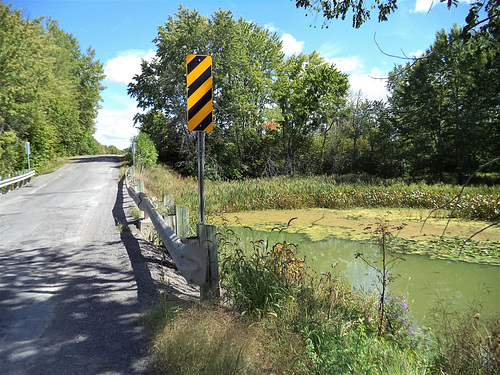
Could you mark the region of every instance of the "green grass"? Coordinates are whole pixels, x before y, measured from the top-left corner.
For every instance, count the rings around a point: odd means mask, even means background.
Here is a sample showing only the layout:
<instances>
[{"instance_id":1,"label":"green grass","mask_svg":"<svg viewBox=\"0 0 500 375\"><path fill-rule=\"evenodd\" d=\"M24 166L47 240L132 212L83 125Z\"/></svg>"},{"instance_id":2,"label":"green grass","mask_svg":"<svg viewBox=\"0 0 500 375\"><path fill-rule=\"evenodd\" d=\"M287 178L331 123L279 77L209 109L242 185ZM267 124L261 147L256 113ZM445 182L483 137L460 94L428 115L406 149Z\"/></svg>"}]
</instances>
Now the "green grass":
<instances>
[{"instance_id":1,"label":"green grass","mask_svg":"<svg viewBox=\"0 0 500 375\"><path fill-rule=\"evenodd\" d=\"M355 207L370 208L406 208L433 209L441 207L460 193L461 186L442 184L429 185L425 183L410 184L397 180L383 180L375 177L350 175L344 176L280 177L233 181L205 181L205 206L207 216L234 212L275 209L327 208L332 209L343 209ZM176 204L185 205L193 212L197 212L198 202L198 184L194 178L183 178L161 166L156 166L147 169L141 179L145 180L146 187L152 195L159 197L164 193L175 196ZM481 185L466 188L458 204L454 201L447 209L454 209L453 216L461 218L494 221L500 221L500 187Z\"/></svg>"},{"instance_id":2,"label":"green grass","mask_svg":"<svg viewBox=\"0 0 500 375\"><path fill-rule=\"evenodd\" d=\"M37 175L49 174L54 172L68 163L74 158L72 157L60 157L62 158L57 158L56 160L44 162L42 165L38 165L35 169Z\"/></svg>"}]
</instances>

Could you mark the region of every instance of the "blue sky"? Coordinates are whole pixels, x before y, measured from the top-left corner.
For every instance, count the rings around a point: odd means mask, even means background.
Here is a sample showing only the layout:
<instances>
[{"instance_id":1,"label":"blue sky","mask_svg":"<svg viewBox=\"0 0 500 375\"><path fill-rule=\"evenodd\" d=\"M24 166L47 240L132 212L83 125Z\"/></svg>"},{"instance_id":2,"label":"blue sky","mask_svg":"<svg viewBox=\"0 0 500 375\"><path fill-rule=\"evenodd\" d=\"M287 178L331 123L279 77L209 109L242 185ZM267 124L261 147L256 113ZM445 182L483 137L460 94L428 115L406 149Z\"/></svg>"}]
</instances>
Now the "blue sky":
<instances>
[{"instance_id":1,"label":"blue sky","mask_svg":"<svg viewBox=\"0 0 500 375\"><path fill-rule=\"evenodd\" d=\"M350 19L330 21L328 28L321 28L323 19L295 6L295 0L218 0L193 1L167 0L0 0L5 4L12 4L13 9L22 8L24 18L30 19L41 16L49 16L58 21L61 28L75 36L84 50L90 46L96 51L96 58L103 63L107 77L103 84L107 87L102 93L103 100L96 123L96 139L103 144L124 148L130 146L130 139L137 131L133 126L133 116L138 111L134 101L127 96L127 84L135 74L140 73L140 60L152 57L156 49L152 40L157 36L157 27L163 25L170 15L176 13L180 4L189 9L197 9L201 14L209 16L219 9L231 10L236 18L242 17L246 20L255 22L276 32L282 40L285 54L317 51L340 70L349 74L352 91L361 91L365 97L382 100L386 94L384 80L375 78L384 78L393 67L405 61L387 56L380 52L374 40L375 35L379 46L388 54L400 56L410 56L421 53L433 43L437 30L450 30L454 22L463 26L469 7L464 1L449 11L444 3L434 3L430 0L398 0L398 9L386 22L378 23L376 17L362 25L360 29L352 29Z\"/></svg>"}]
</instances>

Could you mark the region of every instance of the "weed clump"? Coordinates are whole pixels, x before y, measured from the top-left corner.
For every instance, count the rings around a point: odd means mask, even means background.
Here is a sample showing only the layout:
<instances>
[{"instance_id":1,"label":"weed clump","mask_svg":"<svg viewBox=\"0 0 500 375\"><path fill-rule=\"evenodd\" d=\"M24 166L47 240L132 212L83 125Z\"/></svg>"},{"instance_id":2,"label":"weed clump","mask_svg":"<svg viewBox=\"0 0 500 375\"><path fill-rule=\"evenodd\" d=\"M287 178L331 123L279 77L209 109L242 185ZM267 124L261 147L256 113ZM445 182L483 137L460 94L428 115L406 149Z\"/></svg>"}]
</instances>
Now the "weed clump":
<instances>
[{"instance_id":1,"label":"weed clump","mask_svg":"<svg viewBox=\"0 0 500 375\"><path fill-rule=\"evenodd\" d=\"M268 352L273 363L280 364L281 373L327 374L334 373L368 373L372 371L388 373L397 368L404 373L421 373L427 366L426 360L416 354L418 343L409 327L408 310L398 296L387 296L386 309L382 312L377 308L378 295L352 289L330 273L318 275L307 268L304 259L295 257L291 244L284 242L266 250L264 242L254 243L254 251L248 254L238 249L237 241L232 241L230 232L220 235L226 245L221 252L221 281L229 303L235 310L256 320L257 324L271 339L270 348L280 347L281 351ZM380 313L385 314L385 322L391 321L391 335L380 336L379 330ZM294 358L291 362L285 358Z\"/></svg>"}]
</instances>

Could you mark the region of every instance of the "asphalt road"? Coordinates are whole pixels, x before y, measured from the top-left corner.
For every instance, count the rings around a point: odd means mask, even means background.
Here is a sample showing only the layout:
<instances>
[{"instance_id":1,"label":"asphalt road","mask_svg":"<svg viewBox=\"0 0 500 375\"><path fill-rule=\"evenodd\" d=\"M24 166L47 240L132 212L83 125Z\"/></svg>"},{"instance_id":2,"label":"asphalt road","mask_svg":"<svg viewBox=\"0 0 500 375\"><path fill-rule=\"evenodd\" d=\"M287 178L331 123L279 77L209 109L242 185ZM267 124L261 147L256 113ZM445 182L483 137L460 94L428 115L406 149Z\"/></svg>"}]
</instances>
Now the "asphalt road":
<instances>
[{"instance_id":1,"label":"asphalt road","mask_svg":"<svg viewBox=\"0 0 500 375\"><path fill-rule=\"evenodd\" d=\"M129 198L122 185L117 182L120 158L116 156L80 157L52 174L37 177L28 185L0 197L0 375L106 374L141 374L148 362L147 344L139 320L140 313L155 294L155 285L143 261L138 241L129 233L120 233L116 225L117 221L123 222Z\"/></svg>"}]
</instances>

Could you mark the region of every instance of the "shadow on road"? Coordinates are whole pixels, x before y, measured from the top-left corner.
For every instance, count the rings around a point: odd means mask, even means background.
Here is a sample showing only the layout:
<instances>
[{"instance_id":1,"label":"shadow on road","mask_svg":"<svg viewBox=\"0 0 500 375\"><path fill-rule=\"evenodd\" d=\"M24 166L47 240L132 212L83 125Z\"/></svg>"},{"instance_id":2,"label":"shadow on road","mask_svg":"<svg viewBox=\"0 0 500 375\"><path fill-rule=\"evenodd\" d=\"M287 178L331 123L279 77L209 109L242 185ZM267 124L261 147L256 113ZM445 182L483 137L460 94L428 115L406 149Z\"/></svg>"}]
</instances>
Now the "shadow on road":
<instances>
[{"instance_id":1,"label":"shadow on road","mask_svg":"<svg viewBox=\"0 0 500 375\"><path fill-rule=\"evenodd\" d=\"M120 237L127 251L132 267L137 284L139 301L145 306L149 306L158 301L158 286L153 279L149 270L147 259L142 255L140 243L130 231L121 231ZM118 185L116 201L112 211L113 216L115 219L115 225L124 224L129 226L137 224L130 221L125 211L125 206L130 207L133 200L127 196L127 202L125 202L124 189L124 184L120 181Z\"/></svg>"},{"instance_id":2,"label":"shadow on road","mask_svg":"<svg viewBox=\"0 0 500 375\"><path fill-rule=\"evenodd\" d=\"M123 155L92 155L90 156L81 156L76 158L71 162L74 163L86 163L99 162L118 163L122 161L123 159ZM118 168L120 167L119 165Z\"/></svg>"},{"instance_id":3,"label":"shadow on road","mask_svg":"<svg viewBox=\"0 0 500 375\"><path fill-rule=\"evenodd\" d=\"M130 232L123 232L117 240L103 242L98 240L83 246L67 243L51 247L41 247L36 239L23 241L18 248L2 249L2 258L0 262L0 374L15 375L116 374L130 375L143 374L149 359L149 346L140 323L140 314L158 300L158 287L150 274L146 259L142 255L139 241ZM119 184L114 206L111 213L118 221L126 220L124 205L123 184Z\"/></svg>"},{"instance_id":4,"label":"shadow on road","mask_svg":"<svg viewBox=\"0 0 500 375\"><path fill-rule=\"evenodd\" d=\"M13 375L114 374L141 374L146 366L148 354L148 345L138 321L142 307L135 294L135 276L125 267L120 267L127 261L126 256L116 264L110 265L106 262L99 264L90 260L96 254L102 255L111 247L119 246L120 242L94 244L69 250L60 248L13 249L12 259L3 259L3 263L15 261L20 270L14 274L2 269L0 284L9 287L0 292L0 350L0 373ZM81 253L91 254L88 262L82 262Z\"/></svg>"}]
</instances>

